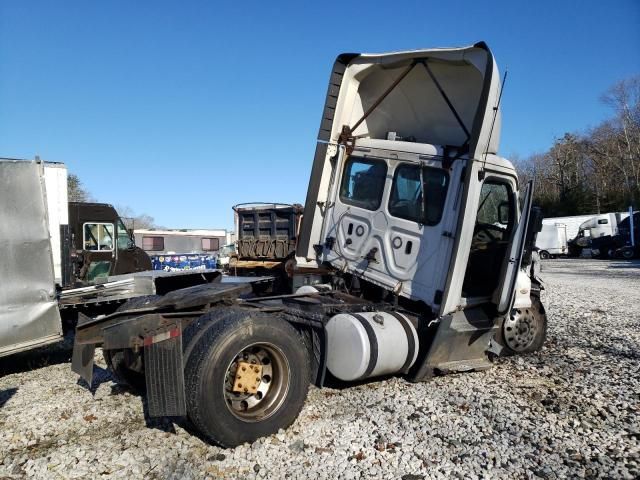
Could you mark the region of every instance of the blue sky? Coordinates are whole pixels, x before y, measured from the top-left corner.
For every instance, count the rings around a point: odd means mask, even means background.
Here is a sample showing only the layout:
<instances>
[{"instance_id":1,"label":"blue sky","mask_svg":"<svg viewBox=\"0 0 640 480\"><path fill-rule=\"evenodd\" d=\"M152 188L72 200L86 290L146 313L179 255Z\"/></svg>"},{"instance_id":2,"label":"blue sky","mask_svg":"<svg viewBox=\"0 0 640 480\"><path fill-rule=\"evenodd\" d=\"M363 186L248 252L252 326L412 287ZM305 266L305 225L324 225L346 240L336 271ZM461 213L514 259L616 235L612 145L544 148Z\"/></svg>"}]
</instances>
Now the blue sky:
<instances>
[{"instance_id":1,"label":"blue sky","mask_svg":"<svg viewBox=\"0 0 640 480\"><path fill-rule=\"evenodd\" d=\"M97 200L127 206L153 216L162 225L175 228L232 228L232 204L250 201L304 202L327 81L334 58L340 52L373 52L471 44L484 39L492 49L502 71L508 66L509 76L503 100L502 155L523 157L546 148L564 132L586 129L610 115L598 98L612 83L640 72L640 3L636 1L513 1L317 2L111 1L107 2L2 0L0 4L0 156L64 161Z\"/></svg>"}]
</instances>

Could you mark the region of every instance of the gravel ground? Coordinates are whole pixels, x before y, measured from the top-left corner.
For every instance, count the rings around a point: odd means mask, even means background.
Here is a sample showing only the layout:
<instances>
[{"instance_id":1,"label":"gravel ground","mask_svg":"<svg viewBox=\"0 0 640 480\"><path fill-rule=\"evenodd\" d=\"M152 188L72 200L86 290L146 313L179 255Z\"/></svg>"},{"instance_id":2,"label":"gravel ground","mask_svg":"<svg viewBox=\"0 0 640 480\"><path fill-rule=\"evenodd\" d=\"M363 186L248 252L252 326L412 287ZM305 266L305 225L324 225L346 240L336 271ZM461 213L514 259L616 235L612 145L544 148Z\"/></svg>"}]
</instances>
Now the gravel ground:
<instances>
[{"instance_id":1,"label":"gravel ground","mask_svg":"<svg viewBox=\"0 0 640 480\"><path fill-rule=\"evenodd\" d=\"M255 443L226 450L206 444L184 424L145 422L143 400L114 384L98 351L98 385L92 397L70 370L68 345L46 352L11 357L0 362L0 477L73 478L337 478L550 478L583 477L636 478L640 477L640 262L573 260L543 261L542 273L547 289L543 297L550 323L546 346L537 354L500 360L490 371L440 377L427 383L411 384L399 378L343 389L312 389L301 415L291 428Z\"/></svg>"}]
</instances>

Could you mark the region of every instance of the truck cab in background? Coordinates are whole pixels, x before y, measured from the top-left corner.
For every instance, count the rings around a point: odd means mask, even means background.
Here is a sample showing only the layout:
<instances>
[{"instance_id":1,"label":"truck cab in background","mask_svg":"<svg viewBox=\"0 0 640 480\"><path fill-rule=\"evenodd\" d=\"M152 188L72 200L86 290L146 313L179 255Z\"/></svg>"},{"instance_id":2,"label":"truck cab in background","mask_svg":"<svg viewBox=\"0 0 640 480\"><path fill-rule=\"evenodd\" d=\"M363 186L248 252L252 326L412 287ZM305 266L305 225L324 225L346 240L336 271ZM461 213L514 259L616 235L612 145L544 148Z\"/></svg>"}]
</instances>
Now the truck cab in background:
<instances>
[{"instance_id":1,"label":"truck cab in background","mask_svg":"<svg viewBox=\"0 0 640 480\"><path fill-rule=\"evenodd\" d=\"M69 202L68 207L69 235L63 244L63 248L68 245L69 272L63 287L94 283L98 281L104 281L110 276L149 270L152 268L150 257L140 248L136 244L131 232L126 227L115 208L111 204Z\"/></svg>"},{"instance_id":2,"label":"truck cab in background","mask_svg":"<svg viewBox=\"0 0 640 480\"><path fill-rule=\"evenodd\" d=\"M580 224L577 235L572 241L570 247L577 255L581 255L583 251L588 253L591 257L605 259L620 256L624 258L629 258L630 250L624 247L631 243L631 236L629 232L630 212L615 212L613 213L597 214Z\"/></svg>"}]
</instances>

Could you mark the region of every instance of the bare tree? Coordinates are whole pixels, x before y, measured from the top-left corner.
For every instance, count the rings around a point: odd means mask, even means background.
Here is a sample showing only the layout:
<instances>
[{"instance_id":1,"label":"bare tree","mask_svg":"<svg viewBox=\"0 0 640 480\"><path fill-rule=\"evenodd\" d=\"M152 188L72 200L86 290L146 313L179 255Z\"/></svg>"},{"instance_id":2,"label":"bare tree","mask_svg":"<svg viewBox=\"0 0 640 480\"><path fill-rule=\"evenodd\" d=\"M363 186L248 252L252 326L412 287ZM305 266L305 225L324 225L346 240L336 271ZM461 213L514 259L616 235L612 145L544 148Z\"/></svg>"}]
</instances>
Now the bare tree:
<instances>
[{"instance_id":1,"label":"bare tree","mask_svg":"<svg viewBox=\"0 0 640 480\"><path fill-rule=\"evenodd\" d=\"M515 162L516 167L523 178L533 178L536 182L536 202L542 206L548 216L624 210L631 204L638 208L640 201L640 75L614 84L603 96L602 101L613 109L613 116L589 131L578 133L568 133L556 140L549 150Z\"/></svg>"},{"instance_id":2,"label":"bare tree","mask_svg":"<svg viewBox=\"0 0 640 480\"><path fill-rule=\"evenodd\" d=\"M123 222L128 229L146 229L157 228L162 229L163 227L157 225L153 217L144 213L140 214L136 214L132 208L128 206L120 205L115 207L116 208Z\"/></svg>"},{"instance_id":3,"label":"bare tree","mask_svg":"<svg viewBox=\"0 0 640 480\"><path fill-rule=\"evenodd\" d=\"M69 173L67 177L68 201L73 202L90 202L94 199L86 189L77 175Z\"/></svg>"}]
</instances>

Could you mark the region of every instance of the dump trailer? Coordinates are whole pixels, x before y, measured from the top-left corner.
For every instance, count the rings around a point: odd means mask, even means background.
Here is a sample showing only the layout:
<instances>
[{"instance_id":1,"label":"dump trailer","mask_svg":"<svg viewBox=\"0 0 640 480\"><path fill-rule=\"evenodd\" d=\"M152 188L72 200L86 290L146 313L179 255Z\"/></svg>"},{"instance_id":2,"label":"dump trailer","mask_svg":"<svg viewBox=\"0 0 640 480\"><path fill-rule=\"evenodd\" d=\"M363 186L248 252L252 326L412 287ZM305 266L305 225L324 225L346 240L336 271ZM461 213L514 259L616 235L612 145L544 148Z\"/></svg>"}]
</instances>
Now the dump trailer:
<instances>
[{"instance_id":1,"label":"dump trailer","mask_svg":"<svg viewBox=\"0 0 640 480\"><path fill-rule=\"evenodd\" d=\"M531 251L541 224L540 212L531 208L532 183L519 184L513 164L498 155L501 81L494 58L484 42L467 47L378 54L341 54L333 65L290 275L302 286L290 294L259 296L249 283L213 283L135 299L110 316L78 321L72 368L90 383L95 349L99 345L118 380L146 392L149 416L186 416L208 441L228 447L251 441L290 426L302 408L310 382L322 387L327 379L358 383L379 376L400 375L413 382L427 381L434 375L488 369L494 356L538 351L545 339L547 320L540 298L541 284L531 265Z\"/></svg>"},{"instance_id":2,"label":"dump trailer","mask_svg":"<svg viewBox=\"0 0 640 480\"><path fill-rule=\"evenodd\" d=\"M292 283L295 251L303 209L301 205L295 204L253 202L235 205L233 209L234 213L234 222L237 235L235 253L230 256L226 270L230 275L239 276L269 275L274 277L273 293L291 293L292 288L299 286Z\"/></svg>"}]
</instances>

